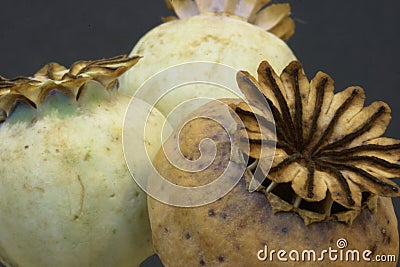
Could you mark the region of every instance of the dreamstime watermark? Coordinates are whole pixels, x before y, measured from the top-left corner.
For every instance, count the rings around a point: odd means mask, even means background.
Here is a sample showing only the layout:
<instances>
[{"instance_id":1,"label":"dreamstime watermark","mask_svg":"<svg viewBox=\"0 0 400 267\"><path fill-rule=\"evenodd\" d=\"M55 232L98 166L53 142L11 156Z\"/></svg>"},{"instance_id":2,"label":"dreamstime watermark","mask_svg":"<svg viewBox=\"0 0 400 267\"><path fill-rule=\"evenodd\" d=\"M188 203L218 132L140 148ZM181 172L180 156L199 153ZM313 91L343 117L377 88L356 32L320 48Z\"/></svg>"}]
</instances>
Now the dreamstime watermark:
<instances>
[{"instance_id":1,"label":"dreamstime watermark","mask_svg":"<svg viewBox=\"0 0 400 267\"><path fill-rule=\"evenodd\" d=\"M348 249L348 240L341 238L337 240L335 248L331 247L317 251L312 249L307 249L299 250L293 249L289 251L282 249L277 250L275 249L269 250L268 245L265 245L264 248L257 252L257 259L262 262L270 261L269 262L275 261L280 262L320 262L324 261L339 262L383 262L396 262L396 255L387 255L385 254L373 255L373 251L366 249L367 250Z\"/></svg>"},{"instance_id":2,"label":"dreamstime watermark","mask_svg":"<svg viewBox=\"0 0 400 267\"><path fill-rule=\"evenodd\" d=\"M212 203L230 192L239 181L246 170L248 160L235 144L235 134L239 128L245 128L240 119L226 102L217 100L223 98L232 98L239 99L264 111L265 117L270 118L270 122L274 125L273 117L267 102L263 96L245 75L230 67L221 64L209 62L192 62L171 67L158 73L150 78L136 91L126 112L123 134L123 143L125 159L129 169L135 181L147 194L161 202L174 206L187 207L194 207ZM169 181L169 177L163 177L154 166L149 151L149 147L159 144L168 162L177 169L189 175L202 172L213 164L217 153L217 146L211 136L203 139L197 146L201 156L197 159L186 158L181 151L180 144L181 133L185 126L197 119L205 119L214 121L223 128L231 143L230 153L227 157L227 164L224 170L208 184L194 187L188 187L175 184ZM273 137L269 140L262 140L262 147L265 141L265 146L261 151L261 156L267 158L273 158L275 147L270 144L276 142L275 128L272 126ZM246 82L253 87L253 94L257 99L257 103L253 103L245 98L238 86L238 79ZM191 113L211 101L215 101L215 112ZM154 129L160 122L155 120L158 110L166 117L159 132L155 133ZM252 184L255 188L263 182L253 178ZM171 136L173 128L175 132Z\"/></svg>"}]
</instances>

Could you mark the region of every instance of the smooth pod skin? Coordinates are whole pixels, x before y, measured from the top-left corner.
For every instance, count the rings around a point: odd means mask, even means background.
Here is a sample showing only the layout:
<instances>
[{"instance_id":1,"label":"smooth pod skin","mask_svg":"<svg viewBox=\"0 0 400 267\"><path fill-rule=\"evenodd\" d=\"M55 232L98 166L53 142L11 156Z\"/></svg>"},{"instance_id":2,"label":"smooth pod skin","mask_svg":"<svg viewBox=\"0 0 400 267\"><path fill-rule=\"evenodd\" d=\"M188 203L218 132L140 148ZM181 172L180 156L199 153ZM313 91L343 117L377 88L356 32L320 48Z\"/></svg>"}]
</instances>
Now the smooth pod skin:
<instances>
[{"instance_id":1,"label":"smooth pod skin","mask_svg":"<svg viewBox=\"0 0 400 267\"><path fill-rule=\"evenodd\" d=\"M281 212L274 214L270 204L264 194L257 192L249 193L242 178L234 189L216 202L201 207L189 208L172 207L148 197L149 211L155 249L165 266L286 266L383 266L382 262L373 261L377 255L394 255L397 261L399 246L397 222L391 199L378 197L376 213L365 207L351 225L335 221L313 223L307 226L298 214L290 212ZM174 183L195 186L206 184L214 180L212 173L221 173L229 158L230 142L222 128L212 120L198 119L188 123L180 133L180 148L185 158L199 158L198 143L205 138L212 137L219 151L212 165L202 172L194 174L182 171L170 164L161 150L154 160L157 169L162 176ZM310 250L316 251L316 261L311 254L311 260L302 261L302 252L306 251L305 258ZM346 255L352 256L353 250L359 250L360 261L346 260ZM323 250L330 250L336 250L336 260L331 260L326 252L319 262ZM258 257L259 250L264 250L268 246L268 258L261 262ZM217 112L211 103L202 108L203 112ZM338 239L346 239L348 245L342 249L338 249ZM280 258L287 258L288 262L279 261L276 254L280 250L286 250L286 255L280 254ZM300 252L298 261L295 253L291 256L296 260L290 260L289 253L292 249ZM362 256L365 250L370 250L372 254L366 254L371 262L364 261ZM396 266L396 262L385 262L384 266ZM269 253L275 249L272 260ZM340 250L344 253L341 261ZM266 256L262 251L260 257Z\"/></svg>"},{"instance_id":2,"label":"smooth pod skin","mask_svg":"<svg viewBox=\"0 0 400 267\"><path fill-rule=\"evenodd\" d=\"M130 54L144 56L136 65L134 71L129 71L121 78L123 87L128 94L134 94L143 83L154 75L172 66L190 62L212 62L226 65L237 70L246 70L255 75L259 61L268 60L274 68L277 73L281 72L286 65L296 59L287 44L276 36L256 26L238 19L224 16L200 15L189 18L171 21L163 24L150 31L135 46ZM214 87L197 85L193 85L185 90L177 90L163 98L162 102L158 103L156 107L165 115L185 100L200 97L208 97L214 99L237 96L225 90L218 90ZM159 90L149 90L147 94L151 97ZM159 87L166 85L160 80ZM190 113L182 111L182 115ZM176 75L185 75L184 72ZM210 75L214 74L211 70Z\"/></svg>"},{"instance_id":3,"label":"smooth pod skin","mask_svg":"<svg viewBox=\"0 0 400 267\"><path fill-rule=\"evenodd\" d=\"M138 266L144 259L153 254L150 229L147 212L146 195L135 183L125 163L122 145L122 133L123 121L130 97L116 91L108 92L100 85L93 82L78 102L59 93L51 94L37 111L21 104L0 128L0 179L0 261L7 266ZM154 156L160 145L156 137L163 124L164 118L156 109L149 117L149 133L146 137L150 157ZM148 108L146 103L136 106L137 116L145 116Z\"/></svg>"}]
</instances>

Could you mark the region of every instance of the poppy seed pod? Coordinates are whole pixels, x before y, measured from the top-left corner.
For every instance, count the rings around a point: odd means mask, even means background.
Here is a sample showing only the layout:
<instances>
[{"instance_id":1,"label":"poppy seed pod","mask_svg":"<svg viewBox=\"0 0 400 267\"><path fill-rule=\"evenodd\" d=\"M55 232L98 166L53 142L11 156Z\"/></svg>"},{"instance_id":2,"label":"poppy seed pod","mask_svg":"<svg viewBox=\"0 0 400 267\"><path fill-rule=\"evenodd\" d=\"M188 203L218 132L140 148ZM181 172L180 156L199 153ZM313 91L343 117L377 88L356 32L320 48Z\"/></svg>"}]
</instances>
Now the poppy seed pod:
<instances>
[{"instance_id":1,"label":"poppy seed pod","mask_svg":"<svg viewBox=\"0 0 400 267\"><path fill-rule=\"evenodd\" d=\"M0 261L7 266L136 266L153 253L147 211L146 196L133 180L124 159L122 140L125 113L131 98L118 90L117 78L135 64L140 58L123 56L115 58L95 61L79 61L69 69L55 63L48 64L32 77L0 80L0 110L3 117L0 126L1 150L0 179ZM142 102L135 107L135 114L144 120L149 114L146 143L151 158L161 146L157 136L165 119L155 108L151 114L149 104ZM135 172L145 172L138 163ZM132 145L144 140L132 138ZM143 156L137 155L137 163Z\"/></svg>"},{"instance_id":2,"label":"poppy seed pod","mask_svg":"<svg viewBox=\"0 0 400 267\"><path fill-rule=\"evenodd\" d=\"M188 172L171 164L162 150L157 154L154 163L159 173L166 179L177 185L196 187L213 182L221 174L232 159L231 146L238 146L243 156L246 170L233 190L213 203L197 207L176 207L164 204L152 198L148 198L150 218L155 249L165 266L278 266L282 266L282 260L290 261L291 266L322 266L363 266L380 254L398 256L399 243L396 217L390 197L400 196L399 186L388 178L399 177L400 166L398 159L400 140L382 137L390 120L390 109L384 102L375 102L364 108L365 95L361 87L350 87L334 95L333 79L320 71L310 83L304 74L300 63L292 62L279 77L265 60L259 67L257 80L245 71L238 75L237 82L246 99L222 99L239 123L231 138L223 127L214 121L203 116L213 117L221 112L216 100L195 111L196 119L188 121L179 132L174 133L164 146L175 142L174 138L179 138L180 151L185 158L195 160L206 152L196 149L204 139L211 138L218 150L209 166L196 173ZM263 157L265 150L270 150L273 141L274 157ZM342 255L334 260L325 252L333 250ZM249 192L254 179L260 183L254 192ZM371 266L381 266L379 262L369 262ZM395 260L386 264L396 266Z\"/></svg>"},{"instance_id":3,"label":"poppy seed pod","mask_svg":"<svg viewBox=\"0 0 400 267\"><path fill-rule=\"evenodd\" d=\"M255 74L258 66L253 63L267 59L279 74L288 63L296 59L292 51L283 40L287 40L294 32L294 24L290 16L290 4L279 4L267 5L270 1L266 0L237 1L207 0L170 0L166 1L176 13L178 17L169 18L167 22L153 29L140 39L130 54L143 56L143 58L136 66L134 72L129 71L122 77L121 82L127 93L132 94L147 80L154 75L170 67L189 62L206 61L226 65L237 70L245 69ZM156 106L165 116L178 105L186 100L201 97L209 97L215 99L225 97L236 97L232 93L225 91L220 91L202 85L194 85L183 91L175 91L165 96ZM157 89L147 92L149 99L157 95ZM211 70L209 76L214 75Z\"/></svg>"}]
</instances>

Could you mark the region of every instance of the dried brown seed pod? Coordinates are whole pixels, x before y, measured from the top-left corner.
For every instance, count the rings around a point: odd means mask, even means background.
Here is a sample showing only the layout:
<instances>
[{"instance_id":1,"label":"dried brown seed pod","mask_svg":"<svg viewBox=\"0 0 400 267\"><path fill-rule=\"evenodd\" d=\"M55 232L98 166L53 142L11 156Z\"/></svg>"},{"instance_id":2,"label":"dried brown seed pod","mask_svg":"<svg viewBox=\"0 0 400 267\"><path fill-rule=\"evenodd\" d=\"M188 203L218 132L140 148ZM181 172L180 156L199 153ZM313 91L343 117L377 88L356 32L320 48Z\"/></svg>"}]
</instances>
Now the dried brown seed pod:
<instances>
[{"instance_id":1,"label":"dried brown seed pod","mask_svg":"<svg viewBox=\"0 0 400 267\"><path fill-rule=\"evenodd\" d=\"M302 252L316 251L307 262L307 266L365 266L366 260L333 261L322 253L326 249L342 250L344 254L356 250L360 253L371 250L370 259L381 254L398 256L399 245L397 223L390 197L399 196L398 186L387 179L398 175L398 153L400 141L382 137L390 118L390 108L380 101L364 107L364 94L362 88L352 87L334 95L332 78L323 73L318 73L310 83L305 76L299 62L292 62L279 78L266 61L260 64L258 81L244 72L237 77L240 87L249 103L234 99L224 100L243 121L245 129L239 128L234 139L241 148L245 142L250 143L250 149L243 148L243 153L249 155L258 165L258 169L250 162L241 180L233 190L214 203L194 208L171 207L149 198L149 210L155 249L165 266L282 266L282 262L268 254L266 263L257 258L266 246L270 250L298 251L301 259L291 258L290 266L303 266ZM202 140L211 136L219 150L212 164L205 170L194 174L183 171L170 164L161 150L153 162L161 175L176 184L197 186L209 183L221 173L229 160L231 141L226 135L226 131L213 121L202 118L188 122L180 133L180 150L187 159L197 159L201 153L196 149ZM258 96L263 96L269 104L276 126L276 151L274 159L260 158L263 147L259 145L261 141L274 139L267 135L272 119ZM266 178L256 192L249 193L249 181L257 175ZM213 102L197 110L195 114L219 113ZM270 163L272 167L269 173L262 173ZM376 262L368 262L372 266L381 266ZM348 246L341 248L344 238ZM396 266L394 261L387 266Z\"/></svg>"}]
</instances>

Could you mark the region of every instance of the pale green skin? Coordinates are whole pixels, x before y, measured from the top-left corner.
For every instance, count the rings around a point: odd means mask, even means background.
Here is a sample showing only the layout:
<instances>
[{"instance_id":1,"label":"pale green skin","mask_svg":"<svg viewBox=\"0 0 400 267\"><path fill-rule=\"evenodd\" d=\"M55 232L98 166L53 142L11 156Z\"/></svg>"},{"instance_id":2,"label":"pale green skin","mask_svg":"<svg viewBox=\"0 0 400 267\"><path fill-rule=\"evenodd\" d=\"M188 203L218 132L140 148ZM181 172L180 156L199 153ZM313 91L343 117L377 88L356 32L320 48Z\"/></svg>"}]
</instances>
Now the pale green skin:
<instances>
[{"instance_id":1,"label":"pale green skin","mask_svg":"<svg viewBox=\"0 0 400 267\"><path fill-rule=\"evenodd\" d=\"M40 107L38 112L20 106L6 122L0 126L0 238L0 260L8 266L137 266L148 256L152 254L151 235L147 212L146 196L134 182L125 163L121 141L122 123L130 97L118 93L104 94L100 93L82 97L77 107L73 100L57 97ZM232 18L212 16L199 16L165 23L145 35L131 53L145 57L123 77L121 91L131 96L149 77L168 67L187 62L198 61L209 61L225 64L239 70L246 70L254 75L261 60L268 60L278 74L295 57L285 43L275 36L247 23ZM216 98L237 96L207 87L195 87L169 97L157 107L165 114L186 99L201 96ZM163 116L156 111L146 132L156 134L161 131ZM148 151L151 158L158 151L160 143L155 136L149 136ZM143 116L140 111L142 107L138 107L138 116ZM137 170L142 173L147 171Z\"/></svg>"},{"instance_id":2,"label":"pale green skin","mask_svg":"<svg viewBox=\"0 0 400 267\"><path fill-rule=\"evenodd\" d=\"M92 93L84 95L79 102L58 94L50 97L37 111L20 105L7 121L0 126L0 217L0 261L9 266L69 266L138 266L142 261L153 253L150 228L147 211L146 196L132 179L125 162L122 145L122 131L124 116L130 97L117 92L107 93L99 84L91 83ZM150 157L154 156L161 144L155 135L161 131L164 120L163 116L155 110L150 117L146 139L148 143L147 147ZM137 105L137 116L146 116L147 104ZM138 154L138 159L144 156Z\"/></svg>"},{"instance_id":3,"label":"pale green skin","mask_svg":"<svg viewBox=\"0 0 400 267\"><path fill-rule=\"evenodd\" d=\"M206 61L220 63L231 67L237 70L245 70L256 76L259 64L266 59L279 74L290 62L296 59L292 52L285 42L274 35L256 26L240 20L223 16L211 16L200 15L186 19L172 21L159 26L148 33L140 40L131 53L131 55L139 55L143 57L134 68L123 75L122 84L128 94L134 94L143 83L152 76L169 67L184 63L196 61ZM156 106L165 116L180 103L190 98L203 96L214 98L237 97L237 95L230 93L225 90L217 90L212 86L192 86L192 87L172 93ZM148 95L157 94L157 90L149 90ZM180 112L185 115L189 114L190 110ZM160 81L159 86L163 86L164 82Z\"/></svg>"}]
</instances>

